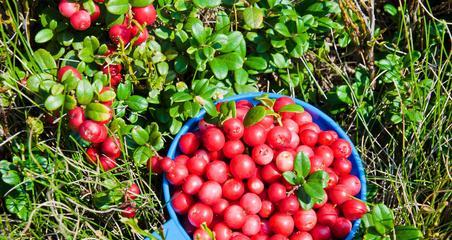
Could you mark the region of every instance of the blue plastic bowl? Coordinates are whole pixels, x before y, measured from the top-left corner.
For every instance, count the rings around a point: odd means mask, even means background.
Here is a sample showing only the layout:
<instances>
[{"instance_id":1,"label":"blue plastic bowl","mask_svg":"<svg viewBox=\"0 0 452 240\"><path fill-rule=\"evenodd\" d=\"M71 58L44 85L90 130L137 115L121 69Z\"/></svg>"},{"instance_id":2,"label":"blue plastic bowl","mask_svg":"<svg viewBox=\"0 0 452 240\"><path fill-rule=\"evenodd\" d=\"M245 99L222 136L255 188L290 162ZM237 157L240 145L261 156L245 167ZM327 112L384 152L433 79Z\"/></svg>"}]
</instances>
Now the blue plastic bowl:
<instances>
[{"instance_id":1,"label":"blue plastic bowl","mask_svg":"<svg viewBox=\"0 0 452 240\"><path fill-rule=\"evenodd\" d=\"M295 102L300 105L311 114L315 123L319 125L322 130L333 130L337 132L340 138L344 139L350 142L352 146L352 154L349 158L352 164L352 169L351 173L359 178L361 182L361 190L357 197L363 201L366 201L366 184L365 173L359 156L353 144L350 139L340 126L324 113L313 106L298 99L294 99ZM164 196L170 218L163 226L165 236L167 240L190 240L191 238L184 229L178 218L178 217L171 204L170 184L164 176L163 185ZM178 144L181 136L188 132L195 130L198 126L197 123L205 116L205 112L203 109L196 117L186 122L172 142L168 152L168 157L173 159L179 154L178 149ZM259 92L254 93L243 94L223 99L219 102L235 101L242 100L247 100L255 104L259 103L254 99L266 93ZM345 239L349 240L352 239L359 228L360 220L353 221L353 226L351 231ZM270 98L277 98L282 97L282 95L269 93Z\"/></svg>"}]
</instances>

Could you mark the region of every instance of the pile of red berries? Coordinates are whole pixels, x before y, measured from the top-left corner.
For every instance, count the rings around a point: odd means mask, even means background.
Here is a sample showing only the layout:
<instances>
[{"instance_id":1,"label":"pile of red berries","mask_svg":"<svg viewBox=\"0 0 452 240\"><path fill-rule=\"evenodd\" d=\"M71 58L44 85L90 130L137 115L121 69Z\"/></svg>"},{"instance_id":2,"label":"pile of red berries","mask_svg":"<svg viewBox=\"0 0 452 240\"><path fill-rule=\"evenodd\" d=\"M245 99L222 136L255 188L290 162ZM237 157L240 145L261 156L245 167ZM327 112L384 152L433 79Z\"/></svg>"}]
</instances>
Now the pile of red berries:
<instances>
[{"instance_id":1,"label":"pile of red berries","mask_svg":"<svg viewBox=\"0 0 452 240\"><path fill-rule=\"evenodd\" d=\"M273 105L274 114L266 116L256 124L246 127L243 120L248 112L253 106L249 101L240 101L236 103L236 116L223 121L220 125L210 124L203 120L199 121L199 130L187 133L180 138L179 145L180 154L173 161L168 158L160 159L158 167L166 173L166 178L173 186L171 205L183 220L186 231L193 234L194 239L211 239L210 234L214 234L217 240L237 239L270 240L285 239L295 240L344 238L352 229L352 221L360 218L368 211L365 203L353 197L360 192L361 184L357 177L350 174L352 166L348 158L352 151L350 144L341 138L333 131L322 131L318 125L312 121L312 116L307 112L279 112L282 107L295 103L290 97L277 98ZM283 173L294 170L294 160L300 151L308 157L311 166L310 174L322 170L327 172L329 177L328 184L325 188L324 199L315 203L312 209L303 209L296 194L298 186L292 185L283 177Z\"/></svg>"}]
</instances>

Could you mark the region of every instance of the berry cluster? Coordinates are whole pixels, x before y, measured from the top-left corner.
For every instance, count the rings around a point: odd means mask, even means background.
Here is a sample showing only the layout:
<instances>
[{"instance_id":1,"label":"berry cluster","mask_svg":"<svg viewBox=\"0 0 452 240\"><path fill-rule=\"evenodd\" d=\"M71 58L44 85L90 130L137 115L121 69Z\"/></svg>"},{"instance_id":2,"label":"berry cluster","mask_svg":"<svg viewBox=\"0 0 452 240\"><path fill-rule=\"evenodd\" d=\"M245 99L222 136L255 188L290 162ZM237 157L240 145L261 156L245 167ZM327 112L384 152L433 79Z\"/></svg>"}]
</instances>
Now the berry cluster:
<instances>
[{"instance_id":1,"label":"berry cluster","mask_svg":"<svg viewBox=\"0 0 452 240\"><path fill-rule=\"evenodd\" d=\"M180 138L179 145L180 154L173 160L166 158L154 162L153 166L166 173L166 177L173 186L171 205L184 221L184 227L196 239L210 239L213 233L217 240L240 239L265 240L289 239L294 240L345 238L351 230L353 221L360 218L368 211L365 203L352 197L360 192L361 184L358 178L350 174L352 165L348 158L353 150L348 142L339 138L335 131L322 131L318 125L312 121L312 116L307 112L282 112L278 115L272 114L266 116L256 124L244 127L244 119L253 106L249 101L238 101L236 105L236 116L225 120L216 126L203 120L199 121L199 130L187 133ZM318 171L327 171L329 179L324 191L324 198L314 204L312 208L303 209L296 193L300 186L290 184L285 178L283 173L294 171L294 161L303 154L309 158L311 176ZM277 98L272 107L274 112L279 112L283 107L294 103L290 97ZM203 225L213 230L210 233Z\"/></svg>"},{"instance_id":2,"label":"berry cluster","mask_svg":"<svg viewBox=\"0 0 452 240\"><path fill-rule=\"evenodd\" d=\"M64 17L69 18L71 26L76 30L83 31L88 29L93 23L97 21L100 16L101 12L99 6L93 2L94 7L94 11L90 14L86 9L83 9L83 5L78 2L70 0L61 0L58 6L60 12ZM101 0L96 0L96 2L104 2Z\"/></svg>"}]
</instances>

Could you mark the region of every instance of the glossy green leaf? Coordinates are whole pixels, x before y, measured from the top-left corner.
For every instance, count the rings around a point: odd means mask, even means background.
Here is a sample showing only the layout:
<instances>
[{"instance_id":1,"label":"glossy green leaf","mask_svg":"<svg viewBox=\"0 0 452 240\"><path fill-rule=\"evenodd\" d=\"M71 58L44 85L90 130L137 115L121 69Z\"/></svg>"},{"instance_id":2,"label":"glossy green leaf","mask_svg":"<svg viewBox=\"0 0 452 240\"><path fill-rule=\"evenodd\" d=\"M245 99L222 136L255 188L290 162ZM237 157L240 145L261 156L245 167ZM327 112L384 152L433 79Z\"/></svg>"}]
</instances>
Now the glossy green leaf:
<instances>
[{"instance_id":1,"label":"glossy green leaf","mask_svg":"<svg viewBox=\"0 0 452 240\"><path fill-rule=\"evenodd\" d=\"M290 104L283 106L279 111L280 113L285 112L299 113L304 112L304 108L301 106L297 104Z\"/></svg>"},{"instance_id":2,"label":"glossy green leaf","mask_svg":"<svg viewBox=\"0 0 452 240\"><path fill-rule=\"evenodd\" d=\"M64 103L65 97L63 94L58 94L60 95L52 95L47 98L44 104L47 110L52 111L59 109Z\"/></svg>"},{"instance_id":3,"label":"glossy green leaf","mask_svg":"<svg viewBox=\"0 0 452 240\"><path fill-rule=\"evenodd\" d=\"M132 92L132 83L129 81L125 81L127 82L121 83L119 84L117 90L117 96L119 100L125 100L130 97L130 96Z\"/></svg>"},{"instance_id":4,"label":"glossy green leaf","mask_svg":"<svg viewBox=\"0 0 452 240\"><path fill-rule=\"evenodd\" d=\"M247 127L251 126L261 121L267 114L265 107L261 106L255 106L249 110L244 119L244 126Z\"/></svg>"},{"instance_id":5,"label":"glossy green leaf","mask_svg":"<svg viewBox=\"0 0 452 240\"><path fill-rule=\"evenodd\" d=\"M303 187L302 187L298 189L297 194L298 200L302 209L305 210L309 210L313 208L314 202L312 198L306 193Z\"/></svg>"},{"instance_id":6,"label":"glossy green leaf","mask_svg":"<svg viewBox=\"0 0 452 240\"><path fill-rule=\"evenodd\" d=\"M99 103L91 103L86 106L85 113L87 117L88 118L92 120L100 122L109 120L111 117L111 113L112 115L111 109L103 104Z\"/></svg>"},{"instance_id":7,"label":"glossy green leaf","mask_svg":"<svg viewBox=\"0 0 452 240\"><path fill-rule=\"evenodd\" d=\"M245 60L245 65L252 69L259 70L265 70L267 67L267 62L265 58L261 57L247 57L246 62Z\"/></svg>"},{"instance_id":8,"label":"glossy green leaf","mask_svg":"<svg viewBox=\"0 0 452 240\"><path fill-rule=\"evenodd\" d=\"M31 209L29 205L29 201L28 196L26 192L22 190L14 190L8 194L5 198L5 205L4 205L8 211L17 215L20 219L24 221L27 220Z\"/></svg>"},{"instance_id":9,"label":"glossy green leaf","mask_svg":"<svg viewBox=\"0 0 452 240\"><path fill-rule=\"evenodd\" d=\"M277 23L276 25L275 23L275 30L282 35L286 37L291 37L291 34L289 30L285 24L281 23Z\"/></svg>"},{"instance_id":10,"label":"glossy green leaf","mask_svg":"<svg viewBox=\"0 0 452 240\"><path fill-rule=\"evenodd\" d=\"M129 9L129 1L127 0L107 0L105 4L106 7L109 12L116 15L121 15L127 13L127 12Z\"/></svg>"},{"instance_id":11,"label":"glossy green leaf","mask_svg":"<svg viewBox=\"0 0 452 240\"><path fill-rule=\"evenodd\" d=\"M221 11L217 13L216 18L215 27L215 31L218 33L225 33L229 32L230 26L230 20L228 16L225 11Z\"/></svg>"},{"instance_id":12,"label":"glossy green leaf","mask_svg":"<svg viewBox=\"0 0 452 240\"><path fill-rule=\"evenodd\" d=\"M243 12L244 20L247 26L248 26L253 29L257 29L262 27L263 23L264 14L262 9L255 7L247 7Z\"/></svg>"},{"instance_id":13,"label":"glossy green leaf","mask_svg":"<svg viewBox=\"0 0 452 240\"><path fill-rule=\"evenodd\" d=\"M133 153L133 159L136 166L140 167L145 166L148 160L154 155L153 151L149 147L145 146L139 146Z\"/></svg>"},{"instance_id":14,"label":"glossy green leaf","mask_svg":"<svg viewBox=\"0 0 452 240\"><path fill-rule=\"evenodd\" d=\"M21 181L21 179L19 173L15 170L10 170L5 173L1 175L3 182L9 185L14 186L18 185Z\"/></svg>"},{"instance_id":15,"label":"glossy green leaf","mask_svg":"<svg viewBox=\"0 0 452 240\"><path fill-rule=\"evenodd\" d=\"M236 52L231 52L233 53L229 53L221 55L217 57L215 57L228 67L229 70L236 70L242 68L243 64L243 59L240 55L240 54Z\"/></svg>"},{"instance_id":16,"label":"glossy green leaf","mask_svg":"<svg viewBox=\"0 0 452 240\"><path fill-rule=\"evenodd\" d=\"M46 50L42 49L37 49L39 50L35 51L33 55L34 57L35 62L37 63L41 70L42 70L45 72L50 72L48 73L56 72L57 66L55 61L51 54Z\"/></svg>"},{"instance_id":17,"label":"glossy green leaf","mask_svg":"<svg viewBox=\"0 0 452 240\"><path fill-rule=\"evenodd\" d=\"M136 112L139 112L146 111L148 107L148 103L146 99L144 97L137 95L132 95L126 100L126 104L130 107L130 109Z\"/></svg>"},{"instance_id":18,"label":"glossy green leaf","mask_svg":"<svg viewBox=\"0 0 452 240\"><path fill-rule=\"evenodd\" d=\"M84 79L84 80L79 81L76 90L76 95L78 103L81 104L85 105L90 103L93 98L94 92L94 90L90 82L89 81Z\"/></svg>"},{"instance_id":19,"label":"glossy green leaf","mask_svg":"<svg viewBox=\"0 0 452 240\"><path fill-rule=\"evenodd\" d=\"M318 170L320 171L316 171L310 175L307 181L309 183L316 183L321 185L323 187L321 188L326 188L328 184L329 178L329 176L327 172L322 170Z\"/></svg>"},{"instance_id":20,"label":"glossy green leaf","mask_svg":"<svg viewBox=\"0 0 452 240\"><path fill-rule=\"evenodd\" d=\"M222 61L217 58L214 58L213 60L209 62L210 67L216 78L221 80L225 78L227 78L226 77L228 73L228 66L222 62Z\"/></svg>"},{"instance_id":21,"label":"glossy green leaf","mask_svg":"<svg viewBox=\"0 0 452 240\"><path fill-rule=\"evenodd\" d=\"M35 42L39 43L43 43L47 42L52 39L54 35L52 30L47 28L43 28L45 29L41 29L35 36Z\"/></svg>"},{"instance_id":22,"label":"glossy green leaf","mask_svg":"<svg viewBox=\"0 0 452 240\"><path fill-rule=\"evenodd\" d=\"M152 4L153 1L151 0L131 0L129 1L133 8L134 7L145 7L151 4Z\"/></svg>"},{"instance_id":23,"label":"glossy green leaf","mask_svg":"<svg viewBox=\"0 0 452 240\"><path fill-rule=\"evenodd\" d=\"M418 240L423 238L423 235L421 231L415 227L413 226L396 226L395 229L396 240Z\"/></svg>"},{"instance_id":24,"label":"glossy green leaf","mask_svg":"<svg viewBox=\"0 0 452 240\"><path fill-rule=\"evenodd\" d=\"M313 199L323 199L325 193L321 184L316 182L307 182L302 185L302 188L303 186L305 192Z\"/></svg>"},{"instance_id":25,"label":"glossy green leaf","mask_svg":"<svg viewBox=\"0 0 452 240\"><path fill-rule=\"evenodd\" d=\"M396 16L397 14L397 9L394 5L390 3L386 3L385 5L384 3L384 11L391 15L392 16Z\"/></svg>"},{"instance_id":26,"label":"glossy green leaf","mask_svg":"<svg viewBox=\"0 0 452 240\"><path fill-rule=\"evenodd\" d=\"M285 180L292 185L296 185L297 183L297 176L293 173L295 172L289 171L287 171L282 174Z\"/></svg>"},{"instance_id":27,"label":"glossy green leaf","mask_svg":"<svg viewBox=\"0 0 452 240\"><path fill-rule=\"evenodd\" d=\"M299 178L305 178L309 174L311 166L309 157L303 152L301 151L297 153L297 154L294 161L294 170Z\"/></svg>"},{"instance_id":28,"label":"glossy green leaf","mask_svg":"<svg viewBox=\"0 0 452 240\"><path fill-rule=\"evenodd\" d=\"M147 143L149 139L149 134L146 130L139 126L135 126L132 130L131 134L134 141L139 145L143 145Z\"/></svg>"}]
</instances>

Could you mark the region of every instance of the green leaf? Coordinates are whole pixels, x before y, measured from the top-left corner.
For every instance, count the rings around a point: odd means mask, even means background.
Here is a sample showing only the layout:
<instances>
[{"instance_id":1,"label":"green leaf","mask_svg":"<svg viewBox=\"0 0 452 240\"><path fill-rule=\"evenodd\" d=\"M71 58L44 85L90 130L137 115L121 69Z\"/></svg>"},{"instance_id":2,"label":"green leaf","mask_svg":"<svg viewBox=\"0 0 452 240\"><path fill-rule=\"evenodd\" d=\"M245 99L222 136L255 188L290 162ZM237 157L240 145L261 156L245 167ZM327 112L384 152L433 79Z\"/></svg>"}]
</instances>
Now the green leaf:
<instances>
[{"instance_id":1,"label":"green leaf","mask_svg":"<svg viewBox=\"0 0 452 240\"><path fill-rule=\"evenodd\" d=\"M48 28L45 28L41 30L35 35L35 42L39 43L43 43L47 42L52 39L54 35L52 30Z\"/></svg>"},{"instance_id":2,"label":"green leaf","mask_svg":"<svg viewBox=\"0 0 452 240\"><path fill-rule=\"evenodd\" d=\"M380 203L380 204L375 205L372 210L373 219L378 222L382 224L385 228L389 229L393 229L394 227L394 218L392 210L383 204Z\"/></svg>"},{"instance_id":3,"label":"green leaf","mask_svg":"<svg viewBox=\"0 0 452 240\"><path fill-rule=\"evenodd\" d=\"M178 92L176 93L172 96L171 97L172 101L175 102L175 103L188 101L193 99L193 96L190 94L186 92Z\"/></svg>"},{"instance_id":4,"label":"green leaf","mask_svg":"<svg viewBox=\"0 0 452 240\"><path fill-rule=\"evenodd\" d=\"M51 54L47 51L43 49L37 49L39 50L35 51L33 55L34 59L42 71L53 73L51 72L56 72L57 66L55 61Z\"/></svg>"},{"instance_id":5,"label":"green leaf","mask_svg":"<svg viewBox=\"0 0 452 240\"><path fill-rule=\"evenodd\" d=\"M149 139L149 133L144 129L140 126L136 126L132 129L131 133L133 140L139 145L143 145L147 143Z\"/></svg>"},{"instance_id":6,"label":"green leaf","mask_svg":"<svg viewBox=\"0 0 452 240\"><path fill-rule=\"evenodd\" d=\"M298 189L297 194L298 199L301 207L303 210L309 210L313 208L314 202L312 198L306 193L303 187L302 187Z\"/></svg>"},{"instance_id":7,"label":"green leaf","mask_svg":"<svg viewBox=\"0 0 452 240\"><path fill-rule=\"evenodd\" d=\"M145 7L149 5L154 1L151 0L131 0L129 1L133 8L134 7Z\"/></svg>"},{"instance_id":8,"label":"green leaf","mask_svg":"<svg viewBox=\"0 0 452 240\"><path fill-rule=\"evenodd\" d=\"M287 171L282 174L285 180L292 185L296 185L297 183L297 176L293 173L295 172L289 171Z\"/></svg>"},{"instance_id":9,"label":"green leaf","mask_svg":"<svg viewBox=\"0 0 452 240\"><path fill-rule=\"evenodd\" d=\"M62 106L64 102L65 98L66 97L62 94L60 94L55 96L53 95L49 96L46 100L44 104L47 110L52 111L56 110Z\"/></svg>"},{"instance_id":10,"label":"green leaf","mask_svg":"<svg viewBox=\"0 0 452 240\"><path fill-rule=\"evenodd\" d=\"M154 154L150 147L145 146L141 146L136 149L135 150L133 154L133 159L136 166L141 167L145 165L146 165L147 162Z\"/></svg>"},{"instance_id":11,"label":"green leaf","mask_svg":"<svg viewBox=\"0 0 452 240\"><path fill-rule=\"evenodd\" d=\"M309 175L310 169L311 168L310 164L310 160L309 157L303 152L301 151L297 153L297 154L294 161L294 169L297 175L297 177L302 178L304 178Z\"/></svg>"},{"instance_id":12,"label":"green leaf","mask_svg":"<svg viewBox=\"0 0 452 240\"><path fill-rule=\"evenodd\" d=\"M316 199L323 199L325 193L321 184L316 182L306 182L302 185L304 189L304 190L311 198Z\"/></svg>"},{"instance_id":13,"label":"green leaf","mask_svg":"<svg viewBox=\"0 0 452 240\"><path fill-rule=\"evenodd\" d=\"M236 70L242 68L243 64L243 59L240 55L240 54L236 52L231 52L233 53L229 53L221 55L217 57L216 58L221 61L227 66L229 70Z\"/></svg>"},{"instance_id":14,"label":"green leaf","mask_svg":"<svg viewBox=\"0 0 452 240\"><path fill-rule=\"evenodd\" d=\"M206 27L205 29L203 25L204 24L197 22L193 24L191 28L193 36L197 41L199 44L203 44L205 43L207 38L209 35L209 34Z\"/></svg>"},{"instance_id":15,"label":"green leaf","mask_svg":"<svg viewBox=\"0 0 452 240\"><path fill-rule=\"evenodd\" d=\"M249 76L246 70L242 69L238 69L234 71L234 79L237 84L240 84L244 85L248 82L248 78Z\"/></svg>"},{"instance_id":16,"label":"green leaf","mask_svg":"<svg viewBox=\"0 0 452 240\"><path fill-rule=\"evenodd\" d=\"M221 4L221 0L193 0L194 5L200 8L213 8L219 6Z\"/></svg>"},{"instance_id":17,"label":"green leaf","mask_svg":"<svg viewBox=\"0 0 452 240\"><path fill-rule=\"evenodd\" d=\"M245 60L245 65L253 69L258 70L265 70L267 67L267 61L262 57L247 57L246 62Z\"/></svg>"},{"instance_id":18,"label":"green leaf","mask_svg":"<svg viewBox=\"0 0 452 240\"><path fill-rule=\"evenodd\" d=\"M31 209L29 209L29 201L27 193L21 190L15 190L11 192L5 197L5 206L8 211L15 214L22 220L27 220Z\"/></svg>"},{"instance_id":19,"label":"green leaf","mask_svg":"<svg viewBox=\"0 0 452 240\"><path fill-rule=\"evenodd\" d=\"M214 117L218 116L219 113L218 112L215 105L212 101L208 100L205 100L205 102L203 106L206 111L210 116Z\"/></svg>"},{"instance_id":20,"label":"green leaf","mask_svg":"<svg viewBox=\"0 0 452 240\"><path fill-rule=\"evenodd\" d=\"M2 173L2 178L3 182L4 182L9 185L14 186L15 186L19 184L21 180L20 176L16 170L10 170L3 174Z\"/></svg>"},{"instance_id":21,"label":"green leaf","mask_svg":"<svg viewBox=\"0 0 452 240\"><path fill-rule=\"evenodd\" d=\"M218 58L214 58L213 60L209 62L209 65L216 78L220 80L225 79L228 73L228 66L225 64L220 60Z\"/></svg>"},{"instance_id":22,"label":"green leaf","mask_svg":"<svg viewBox=\"0 0 452 240\"><path fill-rule=\"evenodd\" d=\"M243 12L244 20L246 24L247 25L251 28L253 29L257 29L262 27L263 19L264 17L263 10L259 8L253 7L247 7Z\"/></svg>"},{"instance_id":23,"label":"green leaf","mask_svg":"<svg viewBox=\"0 0 452 240\"><path fill-rule=\"evenodd\" d=\"M76 94L77 100L79 104L85 105L90 103L92 99L94 94L94 90L91 84L88 80L84 79L84 80L79 81L76 90Z\"/></svg>"},{"instance_id":24,"label":"green leaf","mask_svg":"<svg viewBox=\"0 0 452 240\"><path fill-rule=\"evenodd\" d=\"M99 94L98 97L99 101L102 102L106 102L114 100L116 97L116 93L112 90L111 89L106 91L105 91Z\"/></svg>"},{"instance_id":25,"label":"green leaf","mask_svg":"<svg viewBox=\"0 0 452 240\"><path fill-rule=\"evenodd\" d=\"M321 188L326 188L328 184L329 178L329 176L327 172L322 170L319 170L310 175L307 181L309 183L316 183L321 185L323 187Z\"/></svg>"},{"instance_id":26,"label":"green leaf","mask_svg":"<svg viewBox=\"0 0 452 240\"><path fill-rule=\"evenodd\" d=\"M116 15L121 15L127 13L127 12L129 9L129 1L127 0L108 0L105 4L106 7L109 12Z\"/></svg>"},{"instance_id":27,"label":"green leaf","mask_svg":"<svg viewBox=\"0 0 452 240\"><path fill-rule=\"evenodd\" d=\"M117 90L117 95L119 100L125 100L130 97L130 96L132 92L132 83L129 81L125 81L127 82L121 83L119 84Z\"/></svg>"},{"instance_id":28,"label":"green leaf","mask_svg":"<svg viewBox=\"0 0 452 240\"><path fill-rule=\"evenodd\" d=\"M78 52L78 56L82 61L87 63L91 63L95 60L93 50L89 48L84 48Z\"/></svg>"},{"instance_id":29,"label":"green leaf","mask_svg":"<svg viewBox=\"0 0 452 240\"><path fill-rule=\"evenodd\" d=\"M267 114L266 108L263 106L255 106L249 110L244 119L244 126L247 127L251 126L261 121Z\"/></svg>"},{"instance_id":30,"label":"green leaf","mask_svg":"<svg viewBox=\"0 0 452 240\"><path fill-rule=\"evenodd\" d=\"M74 109L77 105L77 102L74 96L68 95L66 95L65 98L64 109L66 110L70 110Z\"/></svg>"},{"instance_id":31,"label":"green leaf","mask_svg":"<svg viewBox=\"0 0 452 240\"><path fill-rule=\"evenodd\" d=\"M397 9L394 5L390 3L386 3L384 6L384 11L391 15L392 16L396 16L397 14Z\"/></svg>"},{"instance_id":32,"label":"green leaf","mask_svg":"<svg viewBox=\"0 0 452 240\"><path fill-rule=\"evenodd\" d=\"M220 50L221 52L226 53L230 52L235 51L238 49L240 44L243 39L243 37L242 33L238 31L233 31L235 32L231 32L227 37L227 41L226 44L223 45Z\"/></svg>"},{"instance_id":33,"label":"green leaf","mask_svg":"<svg viewBox=\"0 0 452 240\"><path fill-rule=\"evenodd\" d=\"M217 13L216 18L215 27L215 31L218 33L225 33L229 32L230 24L230 20L228 16L225 11L221 11Z\"/></svg>"},{"instance_id":34,"label":"green leaf","mask_svg":"<svg viewBox=\"0 0 452 240\"><path fill-rule=\"evenodd\" d=\"M94 121L100 122L109 120L111 117L111 109L103 104L99 103L89 103L86 108L85 111L86 116L90 119Z\"/></svg>"},{"instance_id":35,"label":"green leaf","mask_svg":"<svg viewBox=\"0 0 452 240\"><path fill-rule=\"evenodd\" d=\"M289 67L289 63L288 59L284 57L281 53L274 53L276 54L272 54L272 57L274 65L278 68L285 68Z\"/></svg>"},{"instance_id":36,"label":"green leaf","mask_svg":"<svg viewBox=\"0 0 452 240\"><path fill-rule=\"evenodd\" d=\"M396 239L399 240L416 240L424 238L422 233L420 230L413 226L396 226L395 229Z\"/></svg>"},{"instance_id":37,"label":"green leaf","mask_svg":"<svg viewBox=\"0 0 452 240\"><path fill-rule=\"evenodd\" d=\"M126 103L133 111L137 112L141 112L146 111L148 107L148 103L146 99L144 97L137 95L132 95L126 101Z\"/></svg>"},{"instance_id":38,"label":"green leaf","mask_svg":"<svg viewBox=\"0 0 452 240\"><path fill-rule=\"evenodd\" d=\"M301 106L297 104L290 104L283 106L279 111L280 113L284 112L288 112L299 113L304 112L304 108Z\"/></svg>"},{"instance_id":39,"label":"green leaf","mask_svg":"<svg viewBox=\"0 0 452 240\"><path fill-rule=\"evenodd\" d=\"M282 35L286 37L291 37L291 34L289 30L285 24L281 23L277 23L276 25L275 23L275 30Z\"/></svg>"}]
</instances>

